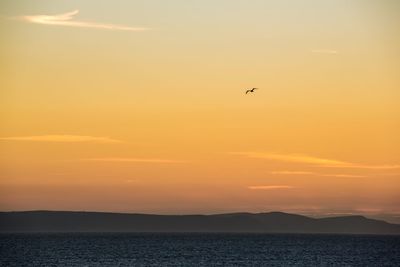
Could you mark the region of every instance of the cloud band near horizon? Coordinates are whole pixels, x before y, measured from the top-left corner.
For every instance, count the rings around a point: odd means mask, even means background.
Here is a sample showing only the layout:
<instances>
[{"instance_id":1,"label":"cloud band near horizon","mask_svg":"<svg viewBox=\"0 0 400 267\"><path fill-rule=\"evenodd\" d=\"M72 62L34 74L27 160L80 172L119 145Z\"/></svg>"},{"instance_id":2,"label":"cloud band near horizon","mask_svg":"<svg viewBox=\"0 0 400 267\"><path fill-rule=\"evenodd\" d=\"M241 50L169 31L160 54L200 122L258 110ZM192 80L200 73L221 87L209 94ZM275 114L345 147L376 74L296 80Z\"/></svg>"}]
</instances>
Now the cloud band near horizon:
<instances>
[{"instance_id":1,"label":"cloud band near horizon","mask_svg":"<svg viewBox=\"0 0 400 267\"><path fill-rule=\"evenodd\" d=\"M303 154L280 154L264 152L233 152L229 154L244 156L244 157L253 158L263 159L275 161L287 162L307 164L320 167L337 168L344 168L367 169L377 169L375 170L384 169L399 169L400 165L374 165L360 164L338 160L322 158L318 157L310 156Z\"/></svg>"}]
</instances>

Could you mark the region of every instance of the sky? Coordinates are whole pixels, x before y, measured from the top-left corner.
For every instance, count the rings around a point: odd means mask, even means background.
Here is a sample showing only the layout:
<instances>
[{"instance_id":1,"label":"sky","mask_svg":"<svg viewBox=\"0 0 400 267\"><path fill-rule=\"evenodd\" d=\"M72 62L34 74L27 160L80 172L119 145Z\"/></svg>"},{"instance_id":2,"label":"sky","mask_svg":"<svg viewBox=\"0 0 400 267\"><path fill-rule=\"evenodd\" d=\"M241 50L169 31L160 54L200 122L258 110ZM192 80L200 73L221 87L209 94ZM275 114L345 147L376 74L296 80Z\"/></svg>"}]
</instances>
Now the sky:
<instances>
[{"instance_id":1,"label":"sky","mask_svg":"<svg viewBox=\"0 0 400 267\"><path fill-rule=\"evenodd\" d=\"M400 222L400 75L400 5L398 1L348 0L300 1L188 0L86 0L3 0L0 4L0 77L0 210L78 210L174 214L283 211L319 216L342 214L363 214ZM260 89L246 95L245 90L254 86Z\"/></svg>"}]
</instances>

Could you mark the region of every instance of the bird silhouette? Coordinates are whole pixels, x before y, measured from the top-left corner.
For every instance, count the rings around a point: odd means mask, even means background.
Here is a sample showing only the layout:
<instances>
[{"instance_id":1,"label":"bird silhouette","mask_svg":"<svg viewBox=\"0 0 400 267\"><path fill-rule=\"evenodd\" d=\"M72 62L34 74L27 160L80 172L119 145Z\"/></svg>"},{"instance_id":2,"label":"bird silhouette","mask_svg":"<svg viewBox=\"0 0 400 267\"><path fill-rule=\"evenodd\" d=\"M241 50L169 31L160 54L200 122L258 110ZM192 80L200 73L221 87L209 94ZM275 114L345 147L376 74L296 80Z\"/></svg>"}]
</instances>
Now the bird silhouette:
<instances>
[{"instance_id":1,"label":"bird silhouette","mask_svg":"<svg viewBox=\"0 0 400 267\"><path fill-rule=\"evenodd\" d=\"M244 94L248 94L249 92L254 93L254 89L255 90L259 88L254 88L246 90L246 93Z\"/></svg>"}]
</instances>

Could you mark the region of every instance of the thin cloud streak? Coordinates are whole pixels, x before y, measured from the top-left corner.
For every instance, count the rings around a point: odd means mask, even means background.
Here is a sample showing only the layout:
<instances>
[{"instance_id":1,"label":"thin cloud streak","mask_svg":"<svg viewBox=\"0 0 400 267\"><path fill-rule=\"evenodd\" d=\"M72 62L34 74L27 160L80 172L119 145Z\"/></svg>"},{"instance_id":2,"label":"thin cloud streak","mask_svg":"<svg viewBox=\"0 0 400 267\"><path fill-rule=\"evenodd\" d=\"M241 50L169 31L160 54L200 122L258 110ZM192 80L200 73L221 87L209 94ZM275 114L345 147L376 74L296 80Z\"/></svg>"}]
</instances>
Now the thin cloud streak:
<instances>
[{"instance_id":1,"label":"thin cloud streak","mask_svg":"<svg viewBox=\"0 0 400 267\"><path fill-rule=\"evenodd\" d=\"M274 171L270 172L271 174L288 175L303 175L314 174L313 172L305 171Z\"/></svg>"},{"instance_id":2,"label":"thin cloud streak","mask_svg":"<svg viewBox=\"0 0 400 267\"><path fill-rule=\"evenodd\" d=\"M321 167L336 168L348 168L361 169L380 170L385 170L400 169L400 165L367 165L351 163L348 163L348 165L326 165Z\"/></svg>"},{"instance_id":3,"label":"thin cloud streak","mask_svg":"<svg viewBox=\"0 0 400 267\"><path fill-rule=\"evenodd\" d=\"M283 185L259 185L255 186L249 186L246 188L253 190L267 190L284 189L290 189L294 188L293 186Z\"/></svg>"},{"instance_id":4,"label":"thin cloud streak","mask_svg":"<svg viewBox=\"0 0 400 267\"><path fill-rule=\"evenodd\" d=\"M18 18L21 20L32 23L48 25L61 26L79 27L84 28L93 28L106 30L129 31L145 31L150 29L142 27L133 27L122 25L109 24L101 23L86 21L74 20L74 18L79 12L79 10L74 10L74 11L61 14L53 15L34 15L22 16Z\"/></svg>"},{"instance_id":5,"label":"thin cloud streak","mask_svg":"<svg viewBox=\"0 0 400 267\"><path fill-rule=\"evenodd\" d=\"M365 178L370 176L363 175L359 175L343 174L316 174L317 176L330 177L347 178Z\"/></svg>"},{"instance_id":6,"label":"thin cloud streak","mask_svg":"<svg viewBox=\"0 0 400 267\"><path fill-rule=\"evenodd\" d=\"M187 161L177 160L168 159L150 158L89 158L85 159L80 159L80 161L102 162L118 162L137 163L163 163L167 164L176 163L184 163Z\"/></svg>"},{"instance_id":7,"label":"thin cloud streak","mask_svg":"<svg viewBox=\"0 0 400 267\"><path fill-rule=\"evenodd\" d=\"M230 154L245 156L245 157L254 158L265 159L269 160L278 161L298 163L307 163L317 165L344 165L348 164L348 163L341 161L321 158L313 157L307 155L301 154L277 154L273 153L255 152L234 152Z\"/></svg>"},{"instance_id":8,"label":"thin cloud streak","mask_svg":"<svg viewBox=\"0 0 400 267\"><path fill-rule=\"evenodd\" d=\"M316 49L311 51L312 53L325 54L338 54L338 51L337 50L325 49Z\"/></svg>"},{"instance_id":9,"label":"thin cloud streak","mask_svg":"<svg viewBox=\"0 0 400 267\"><path fill-rule=\"evenodd\" d=\"M32 136L10 137L0 137L0 140L7 141L21 141L44 142L68 142L66 143L73 142L83 142L106 143L122 143L122 141L106 137L83 136L77 135L42 135L38 136Z\"/></svg>"},{"instance_id":10,"label":"thin cloud streak","mask_svg":"<svg viewBox=\"0 0 400 267\"><path fill-rule=\"evenodd\" d=\"M244 156L244 157L253 158L264 159L268 160L285 162L300 163L312 165L321 167L338 168L373 169L379 170L382 169L399 169L400 165L367 165L348 162L338 160L321 158L302 154L281 154L262 152L234 152L229 154Z\"/></svg>"},{"instance_id":11,"label":"thin cloud streak","mask_svg":"<svg viewBox=\"0 0 400 267\"><path fill-rule=\"evenodd\" d=\"M344 174L324 174L306 171L272 171L271 174L284 175L309 175L313 176L332 177L336 177L341 178L339 177L348 178L364 178L369 176L362 175Z\"/></svg>"}]
</instances>

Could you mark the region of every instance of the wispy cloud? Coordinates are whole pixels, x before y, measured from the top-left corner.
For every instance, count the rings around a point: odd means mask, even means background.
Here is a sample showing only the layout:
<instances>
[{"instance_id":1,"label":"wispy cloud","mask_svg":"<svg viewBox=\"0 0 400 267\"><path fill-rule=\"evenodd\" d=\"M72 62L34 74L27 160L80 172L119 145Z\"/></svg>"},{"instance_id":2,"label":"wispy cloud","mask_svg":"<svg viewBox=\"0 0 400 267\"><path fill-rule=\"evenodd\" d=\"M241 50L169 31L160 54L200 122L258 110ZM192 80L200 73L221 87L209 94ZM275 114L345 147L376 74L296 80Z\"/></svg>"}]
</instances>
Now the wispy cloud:
<instances>
[{"instance_id":1,"label":"wispy cloud","mask_svg":"<svg viewBox=\"0 0 400 267\"><path fill-rule=\"evenodd\" d=\"M314 157L302 154L280 154L264 152L234 152L231 154L239 155L251 158L257 158L278 161L290 162L301 163L305 163L321 165L339 165L348 164L345 162L336 160Z\"/></svg>"},{"instance_id":2,"label":"wispy cloud","mask_svg":"<svg viewBox=\"0 0 400 267\"><path fill-rule=\"evenodd\" d=\"M303 154L281 154L262 152L234 152L230 154L245 156L251 158L256 158L269 160L285 162L300 163L312 165L321 167L340 168L348 168L371 169L399 169L400 165L372 165L360 164L348 162L332 159L321 158L307 155Z\"/></svg>"},{"instance_id":3,"label":"wispy cloud","mask_svg":"<svg viewBox=\"0 0 400 267\"><path fill-rule=\"evenodd\" d=\"M61 14L53 15L30 15L18 17L20 19L27 22L39 24L58 26L65 26L87 28L91 28L107 30L128 31L145 31L150 29L142 27L133 27L122 25L110 24L79 20L77 20L74 18L79 12L79 10L74 10L74 11Z\"/></svg>"},{"instance_id":4,"label":"wispy cloud","mask_svg":"<svg viewBox=\"0 0 400 267\"><path fill-rule=\"evenodd\" d=\"M288 175L304 175L313 174L313 172L305 171L274 171L270 172L271 174Z\"/></svg>"},{"instance_id":5,"label":"wispy cloud","mask_svg":"<svg viewBox=\"0 0 400 267\"><path fill-rule=\"evenodd\" d=\"M364 178L369 177L365 175L361 175L345 174L317 174L319 173L316 174L314 175L326 177L330 177L347 178Z\"/></svg>"},{"instance_id":6,"label":"wispy cloud","mask_svg":"<svg viewBox=\"0 0 400 267\"><path fill-rule=\"evenodd\" d=\"M364 178L369 176L363 175L344 174L325 174L313 172L305 171L272 171L271 174L284 175L309 175L313 176L332 177L336 177L341 178L339 177L348 178Z\"/></svg>"},{"instance_id":7,"label":"wispy cloud","mask_svg":"<svg viewBox=\"0 0 400 267\"><path fill-rule=\"evenodd\" d=\"M370 165L351 163L346 164L348 165L326 165L322 167L339 168L347 168L362 169L381 170L387 170L396 169L400 169L400 165Z\"/></svg>"},{"instance_id":8,"label":"wispy cloud","mask_svg":"<svg viewBox=\"0 0 400 267\"><path fill-rule=\"evenodd\" d=\"M80 161L102 162L118 162L137 163L163 163L167 164L176 163L184 163L187 161L179 160L168 159L152 158L89 158L85 159L80 159Z\"/></svg>"},{"instance_id":9,"label":"wispy cloud","mask_svg":"<svg viewBox=\"0 0 400 267\"><path fill-rule=\"evenodd\" d=\"M246 188L253 190L268 190L285 189L291 189L296 187L285 185L256 185L254 186L249 186Z\"/></svg>"},{"instance_id":10,"label":"wispy cloud","mask_svg":"<svg viewBox=\"0 0 400 267\"><path fill-rule=\"evenodd\" d=\"M382 173L384 174L380 174L380 176L390 176L388 177L392 176L396 176L400 177L400 173Z\"/></svg>"},{"instance_id":11,"label":"wispy cloud","mask_svg":"<svg viewBox=\"0 0 400 267\"><path fill-rule=\"evenodd\" d=\"M311 51L312 53L325 54L338 54L338 51L337 50L325 49L315 49Z\"/></svg>"},{"instance_id":12,"label":"wispy cloud","mask_svg":"<svg viewBox=\"0 0 400 267\"><path fill-rule=\"evenodd\" d=\"M122 141L105 137L84 136L76 135L40 135L38 136L32 136L10 137L0 137L0 140L9 141L23 141L44 142L83 142L106 143L121 143Z\"/></svg>"}]
</instances>

